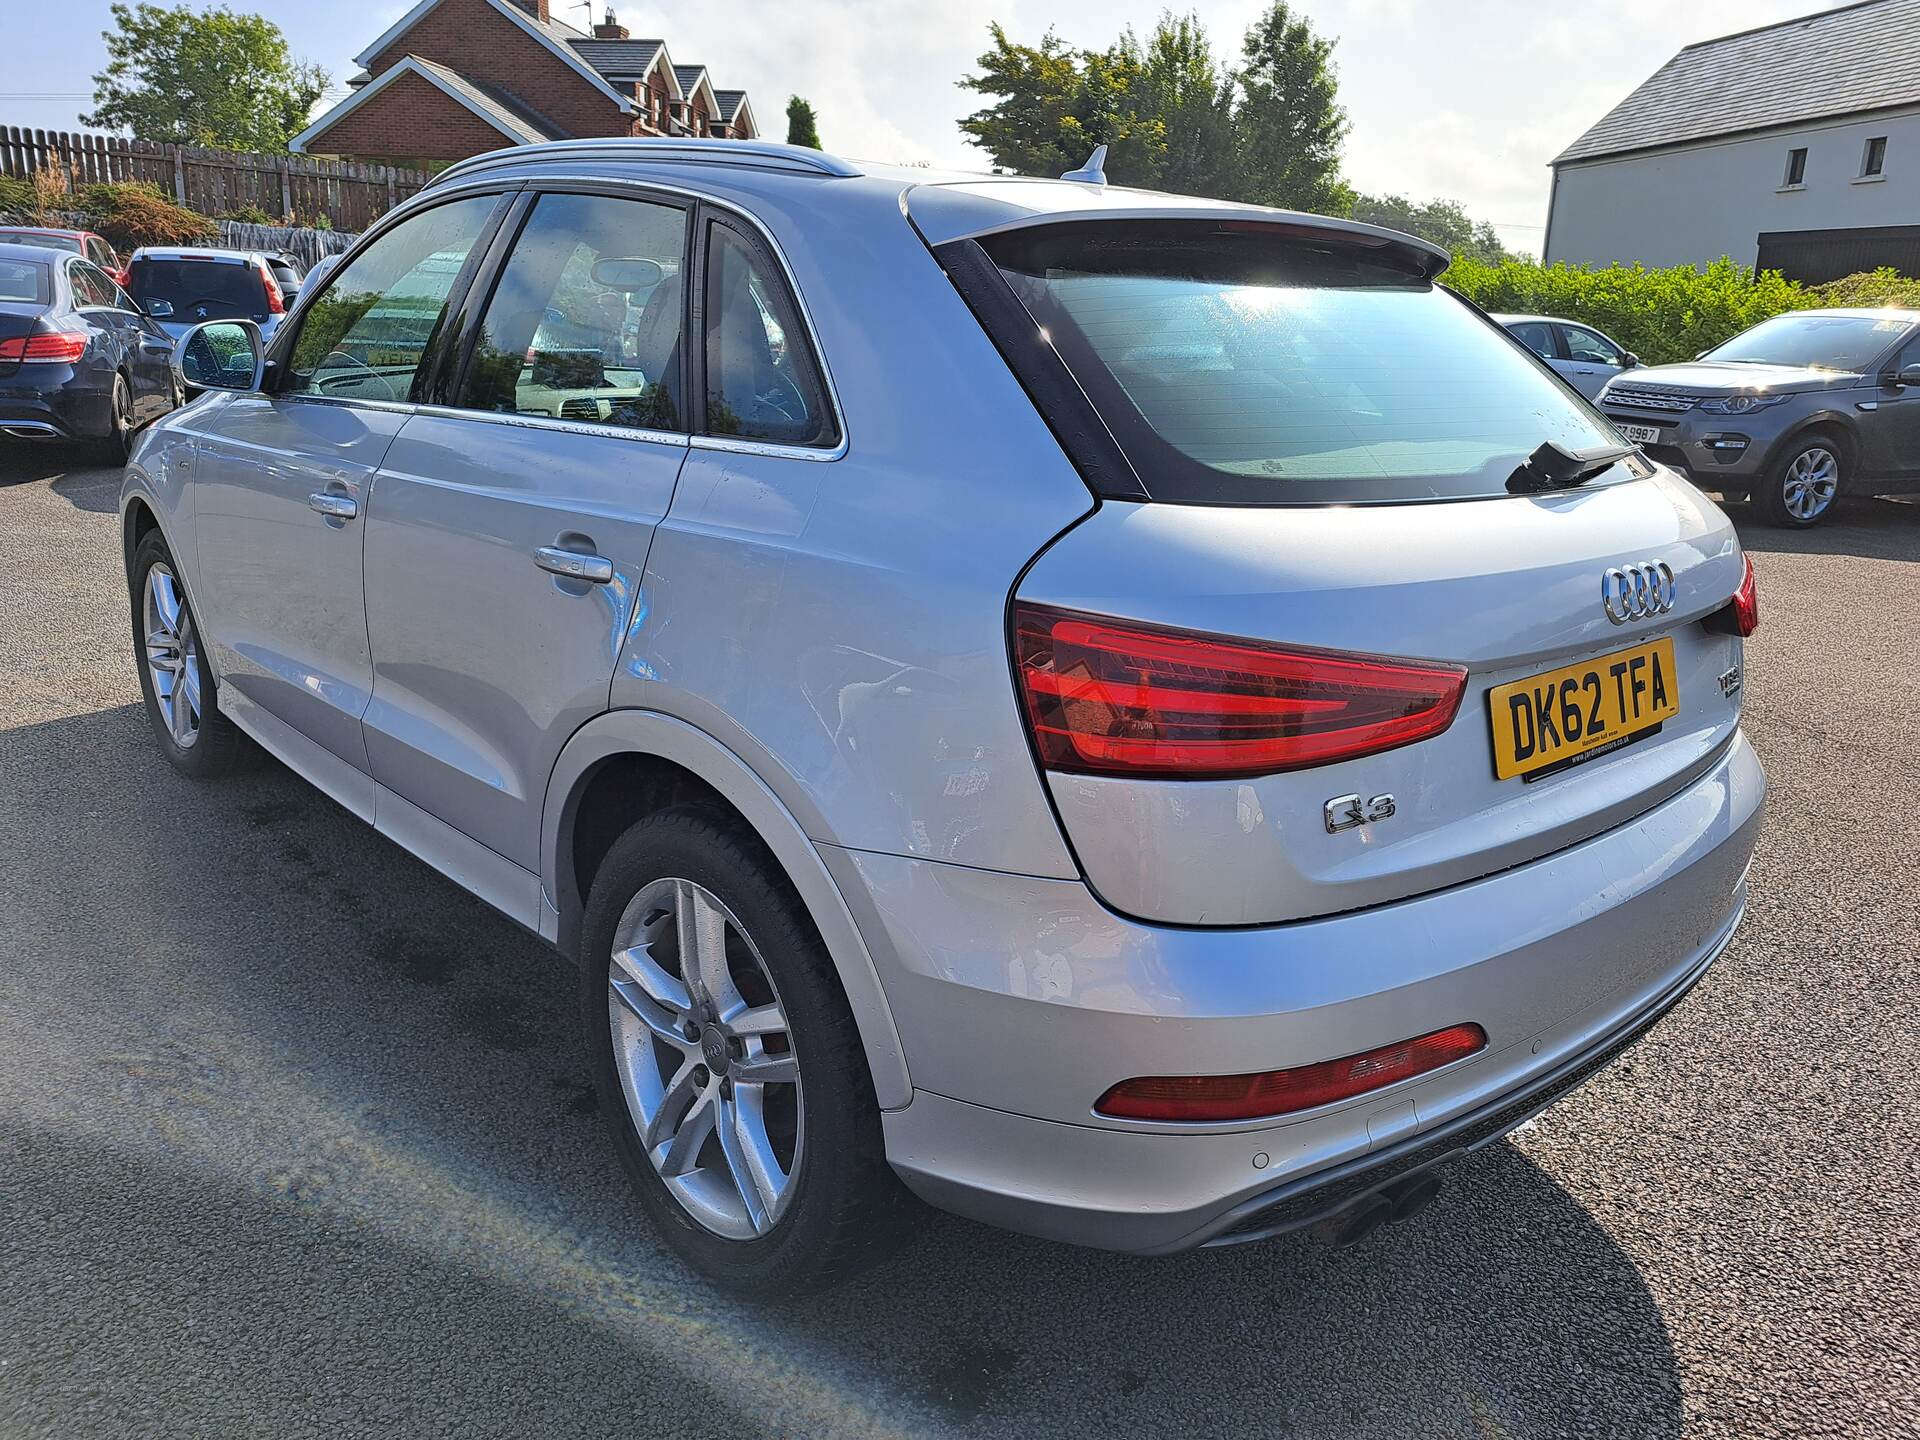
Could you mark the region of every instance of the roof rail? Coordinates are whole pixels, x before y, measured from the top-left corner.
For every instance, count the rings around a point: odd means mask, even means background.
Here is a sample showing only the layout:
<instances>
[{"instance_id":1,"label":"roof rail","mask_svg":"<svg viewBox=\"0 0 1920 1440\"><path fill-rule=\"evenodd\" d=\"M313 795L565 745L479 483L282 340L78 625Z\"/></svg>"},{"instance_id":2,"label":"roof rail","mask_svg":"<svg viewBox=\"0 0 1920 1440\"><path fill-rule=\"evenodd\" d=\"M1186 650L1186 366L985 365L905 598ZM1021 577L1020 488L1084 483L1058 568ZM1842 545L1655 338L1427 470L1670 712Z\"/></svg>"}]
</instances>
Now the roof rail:
<instances>
[{"instance_id":1,"label":"roof rail","mask_svg":"<svg viewBox=\"0 0 1920 1440\"><path fill-rule=\"evenodd\" d=\"M865 173L843 159L811 148L753 140L695 139L632 137L628 138L567 140L504 148L459 161L439 173L431 184L436 185L450 178L530 159L567 158L586 160L623 160L649 163L729 165L840 178L856 177Z\"/></svg>"}]
</instances>

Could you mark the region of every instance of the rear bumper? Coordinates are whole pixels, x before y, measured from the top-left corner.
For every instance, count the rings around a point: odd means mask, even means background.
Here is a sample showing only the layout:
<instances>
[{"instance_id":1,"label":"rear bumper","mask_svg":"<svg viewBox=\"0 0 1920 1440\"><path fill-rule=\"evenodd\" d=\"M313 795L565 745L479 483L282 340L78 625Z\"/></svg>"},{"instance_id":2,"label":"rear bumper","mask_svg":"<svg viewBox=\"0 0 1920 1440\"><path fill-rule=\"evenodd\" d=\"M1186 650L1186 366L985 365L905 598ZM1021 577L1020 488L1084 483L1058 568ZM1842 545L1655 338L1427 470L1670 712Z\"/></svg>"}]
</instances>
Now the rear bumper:
<instances>
[{"instance_id":1,"label":"rear bumper","mask_svg":"<svg viewBox=\"0 0 1920 1440\"><path fill-rule=\"evenodd\" d=\"M22 366L11 375L0 377L0 439L60 441L104 437L110 430L110 390L88 385L70 369L63 366L47 374L22 375L48 367Z\"/></svg>"},{"instance_id":2,"label":"rear bumper","mask_svg":"<svg viewBox=\"0 0 1920 1440\"><path fill-rule=\"evenodd\" d=\"M1732 935L1744 903L1744 878L1762 814L1765 782L1751 748L1737 735L1712 770L1681 794L1618 829L1531 864L1420 898L1312 922L1241 930L1152 927L1113 916L1075 882L1040 881L888 856L827 853L880 968L914 1082L912 1103L883 1117L889 1158L908 1184L931 1203L1004 1227L1102 1248L1153 1254L1258 1237L1311 1222L1396 1179L1497 1138L1589 1077L1682 998ZM1141 1074L1235 1073L1296 1065L1360 1051L1469 1019L1488 1030L1486 1051L1427 1076L1283 1121L1172 1127L1095 1115L1092 1103L1115 1081Z\"/></svg>"}]
</instances>

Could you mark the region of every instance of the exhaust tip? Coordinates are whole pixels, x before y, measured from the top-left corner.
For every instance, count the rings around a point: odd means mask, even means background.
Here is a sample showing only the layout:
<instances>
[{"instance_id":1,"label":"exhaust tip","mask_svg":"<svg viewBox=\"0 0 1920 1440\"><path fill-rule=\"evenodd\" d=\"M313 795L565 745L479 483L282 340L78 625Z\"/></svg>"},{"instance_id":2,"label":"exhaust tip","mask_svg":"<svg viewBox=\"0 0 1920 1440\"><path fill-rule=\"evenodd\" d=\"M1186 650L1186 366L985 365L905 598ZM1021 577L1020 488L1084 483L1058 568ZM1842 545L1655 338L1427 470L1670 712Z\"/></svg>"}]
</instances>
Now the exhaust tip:
<instances>
[{"instance_id":1,"label":"exhaust tip","mask_svg":"<svg viewBox=\"0 0 1920 1440\"><path fill-rule=\"evenodd\" d=\"M1442 1178L1436 1173L1429 1171L1404 1178L1363 1196L1313 1227L1310 1233L1317 1239L1335 1249L1343 1249L1357 1244L1382 1226L1410 1219L1429 1206L1442 1189Z\"/></svg>"}]
</instances>

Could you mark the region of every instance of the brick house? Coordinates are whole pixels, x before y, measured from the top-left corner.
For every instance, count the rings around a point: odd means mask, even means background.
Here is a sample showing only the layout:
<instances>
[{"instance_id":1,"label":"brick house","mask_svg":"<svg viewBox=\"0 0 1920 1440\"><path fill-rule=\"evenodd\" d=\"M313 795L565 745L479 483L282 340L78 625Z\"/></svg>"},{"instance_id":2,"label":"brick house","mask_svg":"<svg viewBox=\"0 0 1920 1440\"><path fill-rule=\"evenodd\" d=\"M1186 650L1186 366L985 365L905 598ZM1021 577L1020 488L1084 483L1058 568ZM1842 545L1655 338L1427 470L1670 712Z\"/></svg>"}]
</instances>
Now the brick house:
<instances>
[{"instance_id":1,"label":"brick house","mask_svg":"<svg viewBox=\"0 0 1920 1440\"><path fill-rule=\"evenodd\" d=\"M622 136L753 137L758 133L744 92L717 90L705 66L674 63L662 39L633 39L609 8L589 35L552 16L549 0L422 0L355 58L365 70L348 81L353 92L292 139L295 152L430 168L507 145L571 138Z\"/></svg>"}]
</instances>

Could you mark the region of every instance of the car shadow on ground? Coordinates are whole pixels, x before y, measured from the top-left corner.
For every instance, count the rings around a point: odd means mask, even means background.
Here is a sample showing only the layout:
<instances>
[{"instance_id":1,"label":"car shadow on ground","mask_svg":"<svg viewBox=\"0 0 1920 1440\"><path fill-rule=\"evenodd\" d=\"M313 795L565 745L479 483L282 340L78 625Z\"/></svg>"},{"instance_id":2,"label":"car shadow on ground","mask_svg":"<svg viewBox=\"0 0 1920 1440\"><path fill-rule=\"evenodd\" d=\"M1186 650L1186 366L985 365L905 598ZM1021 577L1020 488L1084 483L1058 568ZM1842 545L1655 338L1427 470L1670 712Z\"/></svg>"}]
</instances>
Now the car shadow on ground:
<instances>
[{"instance_id":1,"label":"car shadow on ground","mask_svg":"<svg viewBox=\"0 0 1920 1440\"><path fill-rule=\"evenodd\" d=\"M1827 518L1809 529L1793 529L1764 523L1753 504L1740 501L1719 501L1737 528L1743 547L1757 553L1785 553L1853 556L1920 562L1920 498L1851 497L1841 500Z\"/></svg>"},{"instance_id":2,"label":"car shadow on ground","mask_svg":"<svg viewBox=\"0 0 1920 1440\"><path fill-rule=\"evenodd\" d=\"M16 1244L11 1261L38 1305L113 1314L124 1286L139 1285L142 1340L105 1329L84 1371L114 1396L152 1387L175 1416L216 1415L224 1387L294 1407L310 1352L334 1357L326 1403L357 1424L423 1397L490 1396L468 1431L562 1433L608 1408L639 1416L703 1390L715 1433L826 1434L868 1428L975 1434L1676 1435L1681 1391L1663 1317L1635 1266L1591 1214L1515 1148L1503 1144L1461 1163L1431 1210L1346 1252L1297 1238L1153 1261L1054 1246L925 1211L904 1251L835 1293L778 1305L718 1295L683 1270L643 1221L607 1147L579 1041L572 973L549 950L267 760L245 779L196 786L155 754L143 712L133 704L0 732L0 827L15 840L0 886L14 939L0 936L0 1014L34 1014L25 1045L44 1044L45 1107L13 1120L32 1144L0 1138L0 1167L99 1165L142 1207L200 1217L154 1237L197 1257L142 1262L102 1179L99 1212L67 1215L54 1249ZM596 1396L566 1408L558 1354L597 1357ZM80 873L116 877L111 894L75 891ZM23 1337L55 1323L38 1312L19 1317ZM194 1324L204 1327L189 1347L160 1342Z\"/></svg>"}]
</instances>

